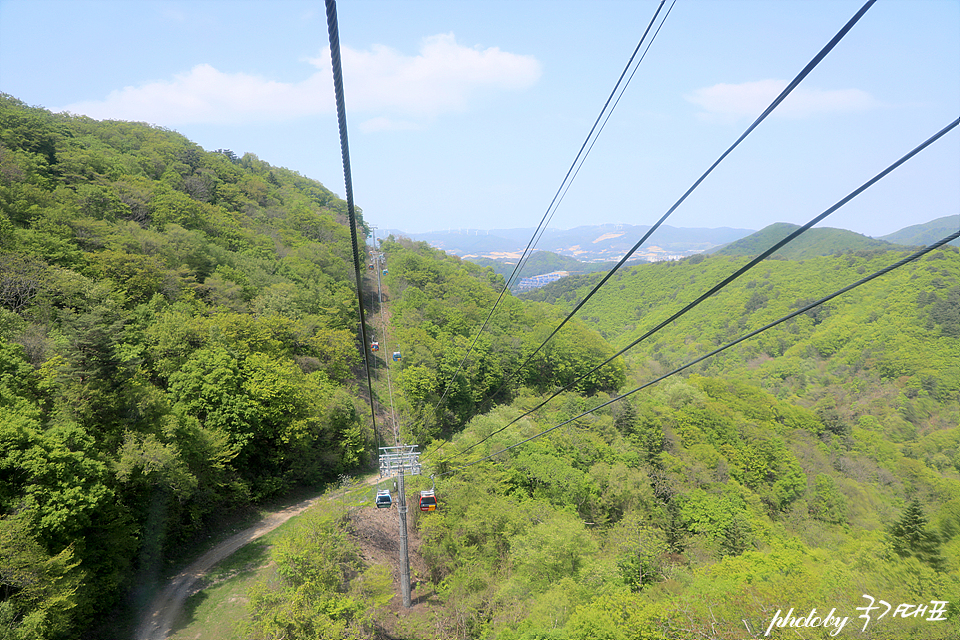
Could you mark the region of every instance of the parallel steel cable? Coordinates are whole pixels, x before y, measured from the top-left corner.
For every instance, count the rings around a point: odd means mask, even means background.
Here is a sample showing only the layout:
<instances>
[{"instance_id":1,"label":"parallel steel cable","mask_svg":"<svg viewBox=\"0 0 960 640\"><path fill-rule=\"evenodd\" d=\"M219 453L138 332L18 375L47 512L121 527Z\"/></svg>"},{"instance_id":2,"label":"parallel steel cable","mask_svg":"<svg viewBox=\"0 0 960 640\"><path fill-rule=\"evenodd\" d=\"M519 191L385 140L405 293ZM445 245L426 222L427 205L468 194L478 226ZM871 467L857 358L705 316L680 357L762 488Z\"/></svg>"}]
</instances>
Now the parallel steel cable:
<instances>
[{"instance_id":1,"label":"parallel steel cable","mask_svg":"<svg viewBox=\"0 0 960 640\"><path fill-rule=\"evenodd\" d=\"M656 20L666 0L661 0L655 12L620 76L562 181L546 210L539 224L517 263L501 290L497 299L455 372L452 376L434 410L438 411L454 381L469 356L474 350L478 341L524 263L526 257L539 240L548 222L563 196L569 188L569 184L579 171L578 165L582 165L583 160L592 148L591 138L595 144L596 138L595 133L599 136L598 124L602 130L610 116L612 109L608 113L608 108L616 95L645 40ZM636 67L620 92L621 96L636 71ZM619 102L619 96L614 103L614 108ZM658 33L663 21L655 32ZM637 63L637 69L642 60ZM606 112L606 120L603 119Z\"/></svg>"},{"instance_id":2,"label":"parallel steel cable","mask_svg":"<svg viewBox=\"0 0 960 640\"><path fill-rule=\"evenodd\" d=\"M817 54L744 132L694 183L675 203L643 236L617 264L598 283L576 306L527 359L508 376L514 375L528 365L543 348L565 325L627 261L652 234L686 199L727 156L779 105L826 56L852 28L877 0L868 0L860 9Z\"/></svg>"},{"instance_id":3,"label":"parallel steel cable","mask_svg":"<svg viewBox=\"0 0 960 640\"><path fill-rule=\"evenodd\" d=\"M516 370L522 370L537 354L593 296L630 258L662 224L730 153L777 107L826 56L859 20L876 0L868 0L858 12L808 64L754 122L746 130L701 176L676 202L636 243L620 260L577 305L529 357Z\"/></svg>"},{"instance_id":4,"label":"parallel steel cable","mask_svg":"<svg viewBox=\"0 0 960 640\"><path fill-rule=\"evenodd\" d=\"M360 267L358 239L349 151L339 40L336 6L335 0L325 0L326 11L338 120L348 213L351 233L354 267L356 281L360 326L361 347L363 352L366 376L367 380L371 414L375 435L377 431L376 416L369 359L366 346L367 342L365 326L365 316L362 293L363 284Z\"/></svg>"},{"instance_id":5,"label":"parallel steel cable","mask_svg":"<svg viewBox=\"0 0 960 640\"><path fill-rule=\"evenodd\" d=\"M604 361L554 393L534 407L472 445L460 451L446 460L462 454L508 428L523 418L540 409L556 397L572 388L638 344L688 312L705 300L715 294L778 250L845 205L924 149L932 144L960 124L960 118L958 118L899 159L829 208L780 240L682 308Z\"/></svg>"},{"instance_id":6,"label":"parallel steel cable","mask_svg":"<svg viewBox=\"0 0 960 640\"><path fill-rule=\"evenodd\" d=\"M627 82L621 90L607 116L596 135L591 142L584 157L579 163L571 179L567 182L563 192L554 208L554 212L562 201L572 185L573 180L575 179L583 165L587 154L588 155L599 138L599 135L605 127L611 116L613 111L619 103L625 91L627 86L639 68L639 66L660 30L674 7L676 0L674 0L657 29L653 37L645 50L643 55L631 74ZM493 398L502 390L507 381L526 366L532 358L556 333L566 321L565 319L537 349L532 356L515 369L504 376L500 386L488 397ZM535 247L539 240L539 236L534 244ZM540 235L544 232L541 230Z\"/></svg>"},{"instance_id":7,"label":"parallel steel cable","mask_svg":"<svg viewBox=\"0 0 960 640\"><path fill-rule=\"evenodd\" d=\"M579 161L573 174L566 184L547 221L547 225L559 207L580 171L586 159L589 155L624 94L646 55L676 4L675 0L670 6L646 47L643 54L638 61L626 82L620 90L611 108L607 111L607 115L583 156ZM533 253L530 253L518 263L517 275L519 275ZM531 248L535 248L546 229L546 225L543 225Z\"/></svg>"},{"instance_id":8,"label":"parallel steel cable","mask_svg":"<svg viewBox=\"0 0 960 640\"><path fill-rule=\"evenodd\" d=\"M581 413L548 429L482 458L435 475L440 477L457 472L506 452L558 429L598 410L664 380L732 347L807 311L823 304L851 290L907 264L959 237L959 230L895 263L822 298L804 306L768 324L689 362L674 370L619 396Z\"/></svg>"},{"instance_id":9,"label":"parallel steel cable","mask_svg":"<svg viewBox=\"0 0 960 640\"><path fill-rule=\"evenodd\" d=\"M380 312L380 318L381 330L384 340L384 353L388 352L387 329L387 323L384 314L384 308L382 292L381 268L382 264L376 265L378 288L378 301ZM388 386L388 394L390 401L391 418L394 436L394 445L400 445L399 431L392 388L392 381L390 368L388 364L385 368ZM382 252L376 254L382 256ZM385 355L383 360L386 362Z\"/></svg>"}]
</instances>

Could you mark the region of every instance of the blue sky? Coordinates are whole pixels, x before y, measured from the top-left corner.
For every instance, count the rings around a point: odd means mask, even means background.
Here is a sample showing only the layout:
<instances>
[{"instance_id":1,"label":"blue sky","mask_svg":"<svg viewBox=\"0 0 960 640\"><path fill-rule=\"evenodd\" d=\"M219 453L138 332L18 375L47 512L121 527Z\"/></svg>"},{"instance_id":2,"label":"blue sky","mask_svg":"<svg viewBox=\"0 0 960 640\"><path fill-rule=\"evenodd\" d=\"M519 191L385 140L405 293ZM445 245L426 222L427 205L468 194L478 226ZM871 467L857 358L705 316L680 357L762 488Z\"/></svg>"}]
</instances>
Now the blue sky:
<instances>
[{"instance_id":1,"label":"blue sky","mask_svg":"<svg viewBox=\"0 0 960 640\"><path fill-rule=\"evenodd\" d=\"M539 222L659 2L654 0L509 0L347 0L338 6L355 200L370 224L407 231L533 227ZM30 104L105 119L142 121L177 130L206 149L229 148L317 179L342 197L344 190L323 2L298 0L0 0L0 90ZM805 223L960 115L960 0L879 0L797 91L732 154L666 222L672 226L761 228L774 222ZM861 6L860 0L679 0L549 226L562 229L597 223L651 224L667 210ZM821 224L876 236L960 211L960 131L956 130Z\"/></svg>"}]
</instances>

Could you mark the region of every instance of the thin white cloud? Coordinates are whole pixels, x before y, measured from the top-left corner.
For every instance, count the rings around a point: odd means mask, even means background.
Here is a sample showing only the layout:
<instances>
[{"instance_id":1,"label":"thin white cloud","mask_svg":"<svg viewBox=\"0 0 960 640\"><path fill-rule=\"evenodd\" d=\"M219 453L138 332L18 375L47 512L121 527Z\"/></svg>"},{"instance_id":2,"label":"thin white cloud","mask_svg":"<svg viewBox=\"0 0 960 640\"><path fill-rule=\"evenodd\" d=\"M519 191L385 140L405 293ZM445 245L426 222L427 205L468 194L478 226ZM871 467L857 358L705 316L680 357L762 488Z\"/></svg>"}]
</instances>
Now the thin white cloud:
<instances>
[{"instance_id":1,"label":"thin white cloud","mask_svg":"<svg viewBox=\"0 0 960 640\"><path fill-rule=\"evenodd\" d=\"M369 51L343 50L342 55L345 80L345 91L349 91L350 101L360 109L372 111L385 108L413 116L435 116L441 113L466 109L471 98L491 90L515 90L529 87L539 79L541 72L540 64L535 58L504 52L495 47L482 50L458 45L452 33L424 38L418 56L408 56L384 46L375 46Z\"/></svg>"},{"instance_id":2,"label":"thin white cloud","mask_svg":"<svg viewBox=\"0 0 960 640\"><path fill-rule=\"evenodd\" d=\"M222 123L233 124L252 121L282 120L309 114L332 110L332 82L322 83L319 72L299 83L281 83L242 73L226 74L207 64L199 64L185 74L177 74L173 80L153 82L112 92L102 101L81 102L68 105L62 109L100 119L136 120L165 125L204 123Z\"/></svg>"},{"instance_id":3,"label":"thin white cloud","mask_svg":"<svg viewBox=\"0 0 960 640\"><path fill-rule=\"evenodd\" d=\"M535 83L541 75L540 63L533 57L504 52L497 48L478 49L458 45L452 33L424 38L418 56L408 56L384 46L376 45L366 52L343 47L341 52L348 111L370 116L364 125L367 131L410 129L420 125L410 121L466 109L473 100L494 91L523 89ZM74 103L60 109L97 118L143 121L167 126L201 123L236 123L285 120L303 116L335 112L328 51L320 57L309 61L318 70L301 82L287 83L242 73L224 73L208 64L200 64L170 80L155 81L111 92L104 100Z\"/></svg>"},{"instance_id":4,"label":"thin white cloud","mask_svg":"<svg viewBox=\"0 0 960 640\"><path fill-rule=\"evenodd\" d=\"M787 85L787 81L771 79L737 84L718 84L697 90L684 98L703 109L701 116L709 118L730 119L759 116L763 111ZM774 113L786 117L801 118L821 114L863 111L878 107L879 103L868 93L858 89L826 90L800 85L787 97Z\"/></svg>"}]
</instances>

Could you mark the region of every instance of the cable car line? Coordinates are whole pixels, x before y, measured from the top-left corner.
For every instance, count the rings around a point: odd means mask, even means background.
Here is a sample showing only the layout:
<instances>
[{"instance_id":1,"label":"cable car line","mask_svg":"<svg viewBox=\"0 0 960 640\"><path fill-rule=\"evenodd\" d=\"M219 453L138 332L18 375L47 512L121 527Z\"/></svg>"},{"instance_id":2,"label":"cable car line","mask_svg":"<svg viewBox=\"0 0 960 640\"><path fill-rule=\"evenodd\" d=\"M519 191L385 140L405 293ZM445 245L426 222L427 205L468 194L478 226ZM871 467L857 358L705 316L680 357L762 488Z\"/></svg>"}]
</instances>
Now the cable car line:
<instances>
[{"instance_id":1,"label":"cable car line","mask_svg":"<svg viewBox=\"0 0 960 640\"><path fill-rule=\"evenodd\" d=\"M499 429L494 431L479 441L455 454L459 455L466 452L536 411L561 394L569 390L641 342L684 315L705 300L715 294L784 246L842 207L923 150L938 140L960 124L960 118L958 118L896 161L832 206L771 246L678 311L651 329L604 361L554 393L533 408L520 415Z\"/></svg>"},{"instance_id":2,"label":"cable car line","mask_svg":"<svg viewBox=\"0 0 960 640\"><path fill-rule=\"evenodd\" d=\"M504 381L492 395L497 394L507 381L530 363L543 348L626 262L661 225L739 144L764 121L846 35L873 4L877 0L868 0L860 9L814 57L781 92L760 115L740 136L687 190L674 204L637 242L621 259L574 308L524 362L511 372L504 376Z\"/></svg>"},{"instance_id":3,"label":"cable car line","mask_svg":"<svg viewBox=\"0 0 960 640\"><path fill-rule=\"evenodd\" d=\"M948 133L960 123L959 117L908 153L866 182L828 209L768 248L681 309L608 358L555 393L532 409L518 416L499 429L487 435L484 439L457 453L462 454L495 435L541 408L562 393L571 389L580 382L589 377L637 345L682 316L757 265L778 250L845 205L889 174L894 170Z\"/></svg>"},{"instance_id":4,"label":"cable car line","mask_svg":"<svg viewBox=\"0 0 960 640\"><path fill-rule=\"evenodd\" d=\"M505 281L504 286L469 348L449 381L434 410L438 411L458 374L469 356L474 350L479 339L512 283L518 275L526 261L542 235L553 214L579 170L582 164L620 99L619 95L608 112L608 108L619 90L621 96L629 84L659 31L673 7L667 12L633 71L621 89L621 85L657 18L666 0L661 0L652 18L605 103L555 194L511 274ZM604 113L608 114L604 121Z\"/></svg>"},{"instance_id":5,"label":"cable car line","mask_svg":"<svg viewBox=\"0 0 960 640\"><path fill-rule=\"evenodd\" d=\"M868 0L858 12L808 64L753 123L746 130L694 183L676 202L635 244L620 260L574 308L543 342L511 375L524 368L537 354L593 296L627 261L660 226L740 143L777 107L824 58L847 33L876 0Z\"/></svg>"},{"instance_id":6,"label":"cable car line","mask_svg":"<svg viewBox=\"0 0 960 640\"><path fill-rule=\"evenodd\" d=\"M371 257L373 261L370 265L370 270L377 273L377 301L380 311L380 334L382 338L384 352L388 351L389 342L387 340L387 322L383 312L383 286L381 278L381 267L383 263L383 254L377 248L377 227L371 226L373 233L373 249ZM393 429L393 445L400 444L400 433L397 427L397 411L393 401L393 383L390 374L390 366L384 367L387 378L387 395L390 399L390 418ZM370 343L370 352L380 352L380 340L376 340ZM379 368L379 360L374 356L374 368ZM381 449L378 439L377 450Z\"/></svg>"},{"instance_id":7,"label":"cable car line","mask_svg":"<svg viewBox=\"0 0 960 640\"><path fill-rule=\"evenodd\" d=\"M960 237L960 231L956 231L936 242L866 277L800 308L768 324L689 362L674 370L619 396L581 413L548 429L482 458L435 475L442 476L452 474L492 458L549 433L613 403L621 400L637 392L685 370L701 362L784 322L831 300L878 277L882 276L915 260L951 241Z\"/></svg>"},{"instance_id":8,"label":"cable car line","mask_svg":"<svg viewBox=\"0 0 960 640\"><path fill-rule=\"evenodd\" d=\"M674 0L670 6L646 47L643 54L640 59L634 67L627 81L621 89L607 115L596 134L590 142L585 154L579 159L578 163L575 159L576 169L570 179L566 181L566 186L562 185L563 191L555 205L549 219L547 219L547 225L559 207L577 176L585 161L613 113L634 76L639 69L642 62L676 3L676 0ZM518 276L522 271L527 261L532 255L532 251L524 257L522 257L518 264L516 271ZM533 243L533 248L537 245L544 232L546 227L538 228L539 233Z\"/></svg>"},{"instance_id":9,"label":"cable car line","mask_svg":"<svg viewBox=\"0 0 960 640\"><path fill-rule=\"evenodd\" d=\"M387 323L384 314L384 309L381 278L382 274L381 268L384 263L383 254L377 248L375 231L376 227L374 227L373 240L374 238L374 260L373 264L377 277L377 292L380 320L380 332L383 337L384 347L385 353L388 349L387 332ZM388 396L390 400L390 413L394 440L393 444L397 446L400 442L399 432L392 388L392 381L390 367L385 367L388 390ZM377 343L377 349L379 352L379 343Z\"/></svg>"},{"instance_id":10,"label":"cable car line","mask_svg":"<svg viewBox=\"0 0 960 640\"><path fill-rule=\"evenodd\" d=\"M351 234L359 313L360 335L360 343L363 351L373 429L377 432L376 416L366 336L361 274L355 210L349 152L340 50L336 6L335 0L325 0L329 42L336 102L348 214Z\"/></svg>"}]
</instances>

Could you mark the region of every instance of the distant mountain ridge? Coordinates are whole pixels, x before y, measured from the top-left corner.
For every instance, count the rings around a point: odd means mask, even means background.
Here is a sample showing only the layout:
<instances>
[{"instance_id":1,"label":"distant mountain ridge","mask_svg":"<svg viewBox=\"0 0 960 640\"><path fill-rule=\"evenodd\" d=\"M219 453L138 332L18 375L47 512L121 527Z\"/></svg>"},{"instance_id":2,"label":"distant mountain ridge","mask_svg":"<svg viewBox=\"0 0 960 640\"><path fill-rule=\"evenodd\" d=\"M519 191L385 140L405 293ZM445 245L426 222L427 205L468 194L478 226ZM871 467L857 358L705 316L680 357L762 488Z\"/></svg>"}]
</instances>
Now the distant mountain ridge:
<instances>
[{"instance_id":1,"label":"distant mountain ridge","mask_svg":"<svg viewBox=\"0 0 960 640\"><path fill-rule=\"evenodd\" d=\"M622 258L649 229L649 225L603 224L582 226L567 230L546 229L535 249L573 258L585 263L617 261ZM399 235L425 242L448 253L464 258L518 259L535 231L531 228L497 229L488 231L458 228L442 231L412 234L392 229L382 230L379 235ZM632 258L638 261L652 261L681 258L727 244L752 234L754 230L727 228L679 228L663 225L650 240L641 247Z\"/></svg>"},{"instance_id":2,"label":"distant mountain ridge","mask_svg":"<svg viewBox=\"0 0 960 640\"><path fill-rule=\"evenodd\" d=\"M646 225L603 224L582 226L567 230L548 229L544 232L523 275L530 275L547 272L533 268L536 264L546 267L585 272L608 269L624 255L650 227ZM646 262L681 258L700 253L714 253L720 255L756 255L800 226L781 222L772 224L759 231L735 228L680 228L664 225L631 257L631 261ZM915 246L929 244L960 228L960 215L952 215L908 227L879 238L874 238L839 228L813 228L777 252L781 258L802 259L844 251L889 248L893 245ZM391 234L425 242L448 253L485 265L491 265L499 272L507 274L519 258L534 232L532 228L482 230L458 228L449 230L410 234L396 229L380 230L381 238Z\"/></svg>"},{"instance_id":3,"label":"distant mountain ridge","mask_svg":"<svg viewBox=\"0 0 960 640\"><path fill-rule=\"evenodd\" d=\"M830 255L837 252L871 249L892 249L894 243L875 239L847 230L832 228L812 228L778 250L774 255L790 259L806 259L814 257ZM799 228L799 225L787 223L775 223L751 235L709 252L717 255L734 256L757 255Z\"/></svg>"},{"instance_id":4,"label":"distant mountain ridge","mask_svg":"<svg viewBox=\"0 0 960 640\"><path fill-rule=\"evenodd\" d=\"M911 245L927 245L947 235L960 229L960 214L938 218L927 223L909 226L898 231L878 238L896 244ZM959 241L954 241L949 244L960 245Z\"/></svg>"}]
</instances>

